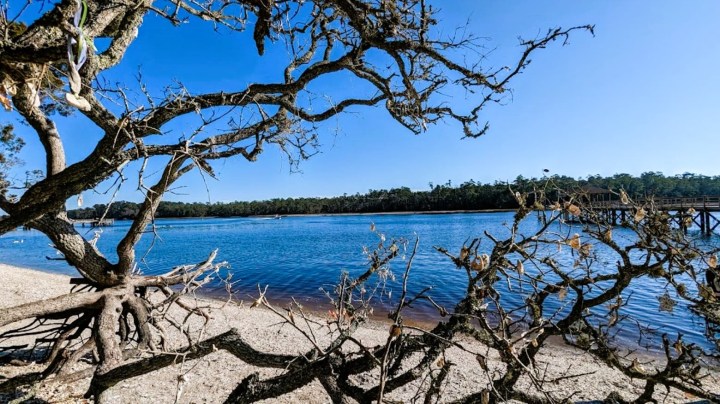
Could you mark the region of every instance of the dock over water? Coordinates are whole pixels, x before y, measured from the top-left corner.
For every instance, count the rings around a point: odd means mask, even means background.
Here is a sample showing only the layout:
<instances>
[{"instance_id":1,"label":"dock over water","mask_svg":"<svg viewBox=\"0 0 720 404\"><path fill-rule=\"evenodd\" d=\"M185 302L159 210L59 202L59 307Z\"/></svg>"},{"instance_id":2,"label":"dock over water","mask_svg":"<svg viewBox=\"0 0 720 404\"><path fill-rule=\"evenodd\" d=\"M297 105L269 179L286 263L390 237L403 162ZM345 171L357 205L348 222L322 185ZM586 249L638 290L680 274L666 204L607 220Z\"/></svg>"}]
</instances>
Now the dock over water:
<instances>
[{"instance_id":1,"label":"dock over water","mask_svg":"<svg viewBox=\"0 0 720 404\"><path fill-rule=\"evenodd\" d=\"M632 218L637 206L648 208L649 207L668 213L671 221L685 231L694 224L698 226L702 234L709 235L720 225L719 215L720 209L720 196L702 196L704 197L656 198L635 199L633 204L624 204L619 200L594 201L589 204L589 209L612 225L621 225Z\"/></svg>"},{"instance_id":2,"label":"dock over water","mask_svg":"<svg viewBox=\"0 0 720 404\"><path fill-rule=\"evenodd\" d=\"M109 219L82 219L72 220L73 224L79 224L83 227L89 226L90 227L105 227L114 225L114 219Z\"/></svg>"}]
</instances>

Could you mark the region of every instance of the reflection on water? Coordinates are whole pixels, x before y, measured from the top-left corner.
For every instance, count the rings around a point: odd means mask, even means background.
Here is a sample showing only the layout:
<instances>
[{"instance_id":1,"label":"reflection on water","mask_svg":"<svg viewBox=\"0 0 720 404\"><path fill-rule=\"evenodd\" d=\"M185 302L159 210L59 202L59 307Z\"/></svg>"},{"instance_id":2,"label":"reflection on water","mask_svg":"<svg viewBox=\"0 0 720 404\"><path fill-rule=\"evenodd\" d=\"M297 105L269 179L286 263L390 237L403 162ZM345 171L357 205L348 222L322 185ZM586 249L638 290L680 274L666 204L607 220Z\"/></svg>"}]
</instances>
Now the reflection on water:
<instances>
[{"instance_id":1,"label":"reflection on water","mask_svg":"<svg viewBox=\"0 0 720 404\"><path fill-rule=\"evenodd\" d=\"M260 218L200 219L159 219L155 227L157 238L153 241L153 233L145 234L138 247L138 257L142 257L139 267L146 274L163 273L178 265L203 261L215 247L220 250L216 261L226 260L237 284L238 297L245 300L255 292L257 284L269 284L269 295L280 299L294 296L307 304L324 305L327 300L322 290L332 290L342 271L357 275L366 268L363 246L373 249L378 243L377 236L369 231L371 222L389 238L420 239L420 246L413 265L410 284L411 293L432 285L431 297L450 310L465 292L466 275L432 247L439 245L457 252L462 244L476 237L481 237L480 251L489 251L492 243L484 236L484 230L497 237L507 237L513 213L496 213L417 215L381 215L285 217L280 220ZM663 292L661 281L643 277L642 283L630 288L623 296L628 303L622 312L671 334L683 333L685 341L706 344L704 322L680 303L673 312L660 312L658 298ZM18 230L0 237L0 262L73 275L75 271L63 261L51 260L57 256L48 239L39 232ZM117 259L113 249L127 230L129 222L117 220L115 226L103 228L97 246L112 260ZM525 290L503 290L503 300L509 303L520 303ZM434 315L430 307L420 304L413 308L413 315L420 320ZM610 269L615 265L616 257L598 249L599 263ZM521 232L526 234L538 228L538 222L532 214L522 225ZM618 330L621 338L632 339L638 338L636 326ZM566 302L549 303L548 311L567 310L567 302L573 299L569 293ZM629 243L629 232L619 227L614 234L621 243L625 236ZM581 231L566 227L551 230L565 235ZM393 263L393 268L399 277L405 265L399 260ZM95 229L80 228L87 238L93 238ZM717 235L703 242L720 245ZM399 284L389 284L387 288L400 288ZM573 266L569 257L563 264Z\"/></svg>"}]
</instances>

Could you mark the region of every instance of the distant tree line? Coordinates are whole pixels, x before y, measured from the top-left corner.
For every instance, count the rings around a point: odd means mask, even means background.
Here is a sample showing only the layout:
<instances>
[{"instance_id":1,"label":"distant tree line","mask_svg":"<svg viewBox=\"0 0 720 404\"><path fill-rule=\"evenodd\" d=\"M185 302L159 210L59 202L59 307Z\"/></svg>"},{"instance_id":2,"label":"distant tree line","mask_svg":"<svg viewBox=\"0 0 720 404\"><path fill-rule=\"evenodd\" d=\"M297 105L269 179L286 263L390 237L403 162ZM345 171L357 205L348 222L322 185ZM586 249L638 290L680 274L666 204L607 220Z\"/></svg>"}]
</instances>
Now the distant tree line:
<instances>
[{"instance_id":1,"label":"distant tree line","mask_svg":"<svg viewBox=\"0 0 720 404\"><path fill-rule=\"evenodd\" d=\"M383 190L371 190L364 194L347 195L325 198L280 198L262 201L219 203L160 202L155 217L220 217L266 215L359 213L414 211L449 211L517 208L517 204L507 187L521 191L530 191L535 187L541 187L550 179L558 189L577 189L582 187L617 191L622 188L630 195L636 197L650 196L667 197L697 197L707 195L720 195L720 176L705 176L688 173L675 176L665 176L659 172L648 172L636 177L626 174L617 174L610 177L592 176L582 179L576 179L566 176L555 176L540 178L525 178L519 175L512 183L496 182L492 184L483 184L470 180L455 187L449 180L446 184L429 184L429 190L413 191L406 187ZM112 203L105 217L119 219L133 219L139 210L139 204L125 201ZM89 219L101 217L107 208L103 203L90 207L68 211L72 219Z\"/></svg>"}]
</instances>

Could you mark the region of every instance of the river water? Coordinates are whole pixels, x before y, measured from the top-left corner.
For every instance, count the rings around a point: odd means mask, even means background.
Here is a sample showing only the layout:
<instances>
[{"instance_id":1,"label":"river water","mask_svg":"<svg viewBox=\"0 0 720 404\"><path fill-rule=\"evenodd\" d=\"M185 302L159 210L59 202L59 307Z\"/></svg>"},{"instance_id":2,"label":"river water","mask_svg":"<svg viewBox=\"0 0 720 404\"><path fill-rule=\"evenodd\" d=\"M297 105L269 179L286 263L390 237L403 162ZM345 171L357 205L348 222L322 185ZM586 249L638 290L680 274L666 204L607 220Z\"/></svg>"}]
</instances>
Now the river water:
<instances>
[{"instance_id":1,"label":"river water","mask_svg":"<svg viewBox=\"0 0 720 404\"><path fill-rule=\"evenodd\" d=\"M344 270L355 276L367 268L367 259L363 247L371 250L378 245L379 236L370 231L371 223L388 238L404 238L412 242L418 236L420 243L412 269L409 287L411 294L431 285L431 298L450 311L464 293L467 278L464 271L456 269L452 262L433 248L439 245L457 253L464 242L481 236L480 250L489 251L492 245L485 235L485 230L497 238L508 237L513 212L492 213L379 215L317 216L284 217L280 219L261 218L158 219L156 223L156 237L151 233L145 234L137 249L140 270L146 274L164 273L176 266L203 261L213 249L219 249L216 261L228 261L237 298L249 301L256 292L256 285L269 285L268 295L271 299L284 300L292 296L307 305L320 309L329 302L324 292L331 291ZM684 339L708 347L704 322L692 314L681 302L672 312L660 311L657 297L663 293L662 283L645 277L624 294L627 304L621 312L672 336L679 332L684 334ZM18 230L0 237L0 262L19 266L72 275L77 273L63 261L46 259L58 257L47 238L39 232ZM116 221L115 226L103 228L97 244L99 249L112 260L116 258L114 247L127 231L130 221ZM401 290L399 280L406 264L399 259L390 264L398 283L388 282L385 290L396 292L377 303L392 303ZM420 321L436 318L436 312L428 305L419 304L409 313ZM510 304L518 304L529 290L523 289L504 290L503 299ZM630 343L639 336L636 326L619 328L619 336ZM541 224L532 214L521 226L521 233L529 234ZM597 250L600 264L609 267L618 259L608 252ZM563 234L581 232L581 228L569 229L565 226L551 229ZM614 238L631 237L626 229L616 228ZM209 284L208 293L221 295L220 284ZM548 301L548 310L557 309L567 302ZM720 237L714 235L702 243L720 245ZM97 229L78 228L89 239ZM572 265L567 259L563 264Z\"/></svg>"}]
</instances>

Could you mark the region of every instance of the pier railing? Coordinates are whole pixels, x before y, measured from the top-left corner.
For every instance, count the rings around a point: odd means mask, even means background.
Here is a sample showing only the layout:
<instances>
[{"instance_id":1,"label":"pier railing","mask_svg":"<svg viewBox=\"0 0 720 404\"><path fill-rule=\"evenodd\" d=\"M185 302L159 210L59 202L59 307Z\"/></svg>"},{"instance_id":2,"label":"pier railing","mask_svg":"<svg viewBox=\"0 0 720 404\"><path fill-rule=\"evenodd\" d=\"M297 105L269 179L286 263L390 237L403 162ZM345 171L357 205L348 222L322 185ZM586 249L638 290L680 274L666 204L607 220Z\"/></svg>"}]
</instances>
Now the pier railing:
<instances>
[{"instance_id":1,"label":"pier railing","mask_svg":"<svg viewBox=\"0 0 720 404\"><path fill-rule=\"evenodd\" d=\"M636 199L633 201L635 205L653 205L655 208L663 210L683 210L691 208L698 210L720 210L720 196L703 196L701 197L661 197ZM620 200L613 200L609 201L594 201L589 204L595 209L628 209L630 205L623 204Z\"/></svg>"},{"instance_id":2,"label":"pier railing","mask_svg":"<svg viewBox=\"0 0 720 404\"><path fill-rule=\"evenodd\" d=\"M75 224L80 224L84 228L87 224L91 227L95 227L114 226L114 219L107 218L102 220L98 219L76 219L71 221Z\"/></svg>"},{"instance_id":3,"label":"pier railing","mask_svg":"<svg viewBox=\"0 0 720 404\"><path fill-rule=\"evenodd\" d=\"M586 213L583 217L577 218L581 221L590 221L597 220L597 216L611 225L623 225L633 220L632 212L639 207L643 206L647 208L651 206L657 210L668 212L668 219L684 231L696 225L704 235L711 235L720 225L720 215L716 215L720 210L720 196L703 196L701 197L662 197L633 199L633 203L623 204L620 200L600 201L592 201L586 205L589 210L595 211L596 216Z\"/></svg>"}]
</instances>

